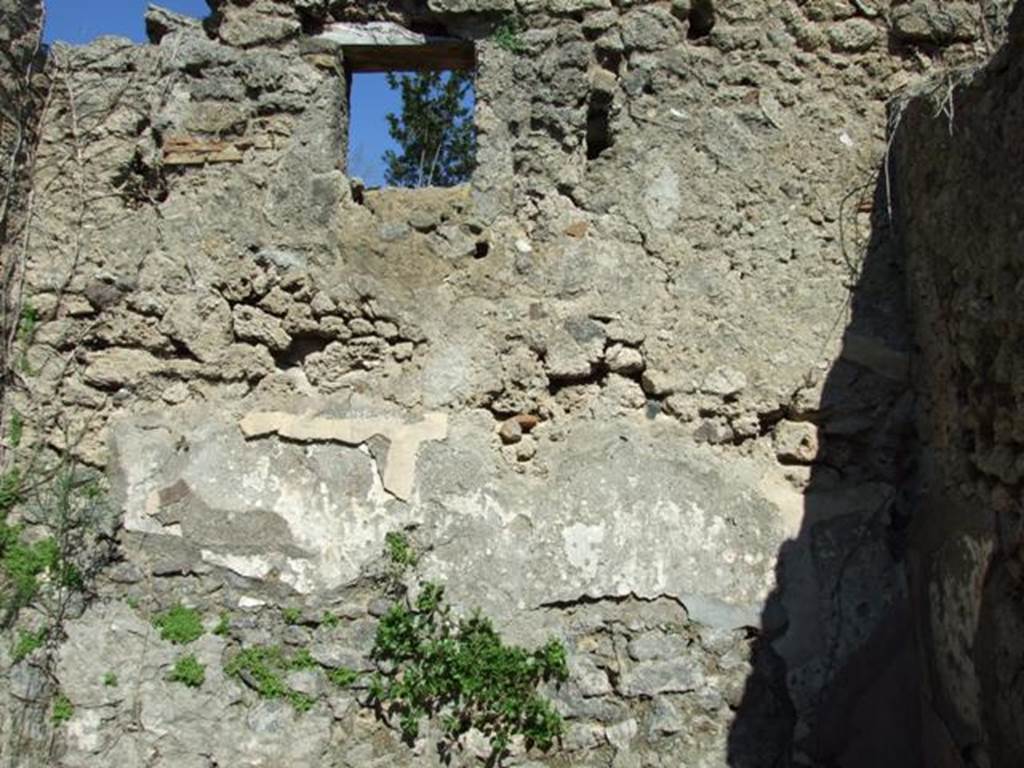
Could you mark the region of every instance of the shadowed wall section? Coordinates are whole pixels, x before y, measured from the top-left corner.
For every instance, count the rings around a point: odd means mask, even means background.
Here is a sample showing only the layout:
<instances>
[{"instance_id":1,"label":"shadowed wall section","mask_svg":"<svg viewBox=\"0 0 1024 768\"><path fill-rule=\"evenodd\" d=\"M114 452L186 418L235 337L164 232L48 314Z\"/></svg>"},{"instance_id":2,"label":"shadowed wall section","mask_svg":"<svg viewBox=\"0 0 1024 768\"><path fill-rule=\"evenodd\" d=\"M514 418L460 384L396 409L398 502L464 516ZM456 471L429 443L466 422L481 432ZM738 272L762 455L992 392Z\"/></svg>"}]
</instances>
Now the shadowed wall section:
<instances>
[{"instance_id":1,"label":"shadowed wall section","mask_svg":"<svg viewBox=\"0 0 1024 768\"><path fill-rule=\"evenodd\" d=\"M967 73L955 83L944 82L893 108L900 119L894 147L894 180L897 193L899 234L907 264L909 292L919 352L914 375L921 440L920 484L910 542L910 578L925 686L923 708L927 765L962 767L1017 765L1024 751L1024 515L1021 492L1024 475L1024 161L1024 7L1018 6L1011 20L1008 42L983 70Z\"/></svg>"}]
</instances>

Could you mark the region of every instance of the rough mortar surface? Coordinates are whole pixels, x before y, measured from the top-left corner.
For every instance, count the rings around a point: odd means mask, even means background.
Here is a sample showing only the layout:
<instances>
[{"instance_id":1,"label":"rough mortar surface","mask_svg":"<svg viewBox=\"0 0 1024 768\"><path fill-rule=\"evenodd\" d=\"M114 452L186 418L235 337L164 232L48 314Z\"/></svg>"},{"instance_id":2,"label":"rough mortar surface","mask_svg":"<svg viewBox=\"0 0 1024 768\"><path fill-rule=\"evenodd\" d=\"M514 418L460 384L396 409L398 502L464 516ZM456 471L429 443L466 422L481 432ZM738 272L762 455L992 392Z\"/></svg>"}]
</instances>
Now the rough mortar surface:
<instances>
[{"instance_id":1,"label":"rough mortar surface","mask_svg":"<svg viewBox=\"0 0 1024 768\"><path fill-rule=\"evenodd\" d=\"M45 647L17 660L6 634L0 645L0 754L5 767L439 766L436 724L411 746L366 704L366 689L332 684L328 670L368 671L376 624L387 607L387 534L403 532L419 556L405 583L440 582L458 615L481 609L509 641L533 646L555 636L568 648L570 681L546 688L567 726L560 744L546 754L514 741L506 765L698 768L1010 766L1022 752L1020 498L1024 436L1020 390L1021 106L1023 10L1004 2L781 0L213 0L203 23L151 6L146 46L114 37L37 54L41 7L30 0L1 0L4 319L31 307L31 333L5 320L4 436L15 411L25 419L21 443L103 474L115 556L62 611ZM346 172L351 46L451 45L475 47L477 167L470 184L452 189L368 189ZM261 644L308 652L315 664L288 673L286 684L312 702L305 712L224 670L240 649ZM206 632L184 649L160 638L152 618L180 602L199 610ZM487 739L473 732L452 753L453 765L484 765ZM172 668L186 652L206 666L197 688L172 680ZM54 617L29 605L11 630L47 627ZM49 707L59 693L74 707L66 722L54 723ZM45 534L31 509L16 509L29 535ZM5 442L6 466L25 457Z\"/></svg>"}]
</instances>

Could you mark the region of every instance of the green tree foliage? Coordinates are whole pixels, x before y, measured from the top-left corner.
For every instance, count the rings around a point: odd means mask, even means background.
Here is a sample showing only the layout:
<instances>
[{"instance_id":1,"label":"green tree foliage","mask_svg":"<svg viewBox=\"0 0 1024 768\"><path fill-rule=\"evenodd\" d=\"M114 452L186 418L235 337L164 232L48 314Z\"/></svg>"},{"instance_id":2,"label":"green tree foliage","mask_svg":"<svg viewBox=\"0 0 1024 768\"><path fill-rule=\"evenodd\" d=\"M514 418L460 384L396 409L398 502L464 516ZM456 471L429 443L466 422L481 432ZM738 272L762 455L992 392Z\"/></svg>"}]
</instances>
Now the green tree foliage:
<instances>
[{"instance_id":1,"label":"green tree foliage","mask_svg":"<svg viewBox=\"0 0 1024 768\"><path fill-rule=\"evenodd\" d=\"M390 134L400 148L399 153L388 149L383 157L386 167L385 179L388 185L410 187L437 186L452 186L468 181L474 168L475 136L471 109L466 102L472 87L472 74L468 72L424 72L399 75L387 73L388 86L400 92L402 103L401 115L389 114L387 118Z\"/></svg>"}]
</instances>

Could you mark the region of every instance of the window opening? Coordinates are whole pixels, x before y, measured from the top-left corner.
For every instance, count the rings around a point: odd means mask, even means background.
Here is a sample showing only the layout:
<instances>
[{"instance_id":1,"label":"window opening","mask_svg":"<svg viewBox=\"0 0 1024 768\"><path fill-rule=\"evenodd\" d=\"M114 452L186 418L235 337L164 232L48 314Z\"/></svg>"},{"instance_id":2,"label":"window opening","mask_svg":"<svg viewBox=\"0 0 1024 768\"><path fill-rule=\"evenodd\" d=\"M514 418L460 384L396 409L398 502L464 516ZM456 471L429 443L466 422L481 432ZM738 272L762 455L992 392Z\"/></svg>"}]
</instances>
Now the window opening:
<instances>
[{"instance_id":1,"label":"window opening","mask_svg":"<svg viewBox=\"0 0 1024 768\"><path fill-rule=\"evenodd\" d=\"M349 137L347 165L349 176L361 178L368 188L385 186L406 187L448 187L468 182L475 166L476 134L474 122L475 96L472 72L464 70L425 71L354 72L350 82Z\"/></svg>"},{"instance_id":2,"label":"window opening","mask_svg":"<svg viewBox=\"0 0 1024 768\"><path fill-rule=\"evenodd\" d=\"M476 144L474 75L475 53L472 43L443 35L443 30L414 31L389 22L373 22L365 24L332 24L319 36L341 46L349 82L349 114L347 164L349 176L362 178L367 187L392 186L410 187L451 186L468 181L475 165Z\"/></svg>"}]
</instances>

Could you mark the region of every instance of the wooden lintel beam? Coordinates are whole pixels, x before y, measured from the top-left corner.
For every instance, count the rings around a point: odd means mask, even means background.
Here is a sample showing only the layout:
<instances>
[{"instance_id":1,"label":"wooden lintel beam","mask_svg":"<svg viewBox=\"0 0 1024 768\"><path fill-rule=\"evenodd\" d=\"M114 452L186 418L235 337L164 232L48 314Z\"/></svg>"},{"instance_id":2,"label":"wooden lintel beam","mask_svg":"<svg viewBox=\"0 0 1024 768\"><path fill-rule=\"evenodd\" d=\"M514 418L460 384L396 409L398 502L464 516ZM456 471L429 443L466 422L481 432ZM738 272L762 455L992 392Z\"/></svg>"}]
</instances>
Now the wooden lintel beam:
<instances>
[{"instance_id":1,"label":"wooden lintel beam","mask_svg":"<svg viewBox=\"0 0 1024 768\"><path fill-rule=\"evenodd\" d=\"M346 64L350 71L357 72L420 71L469 70L475 69L475 57L473 45L454 41L453 43L433 43L424 45L372 46L344 46L343 51Z\"/></svg>"}]
</instances>

